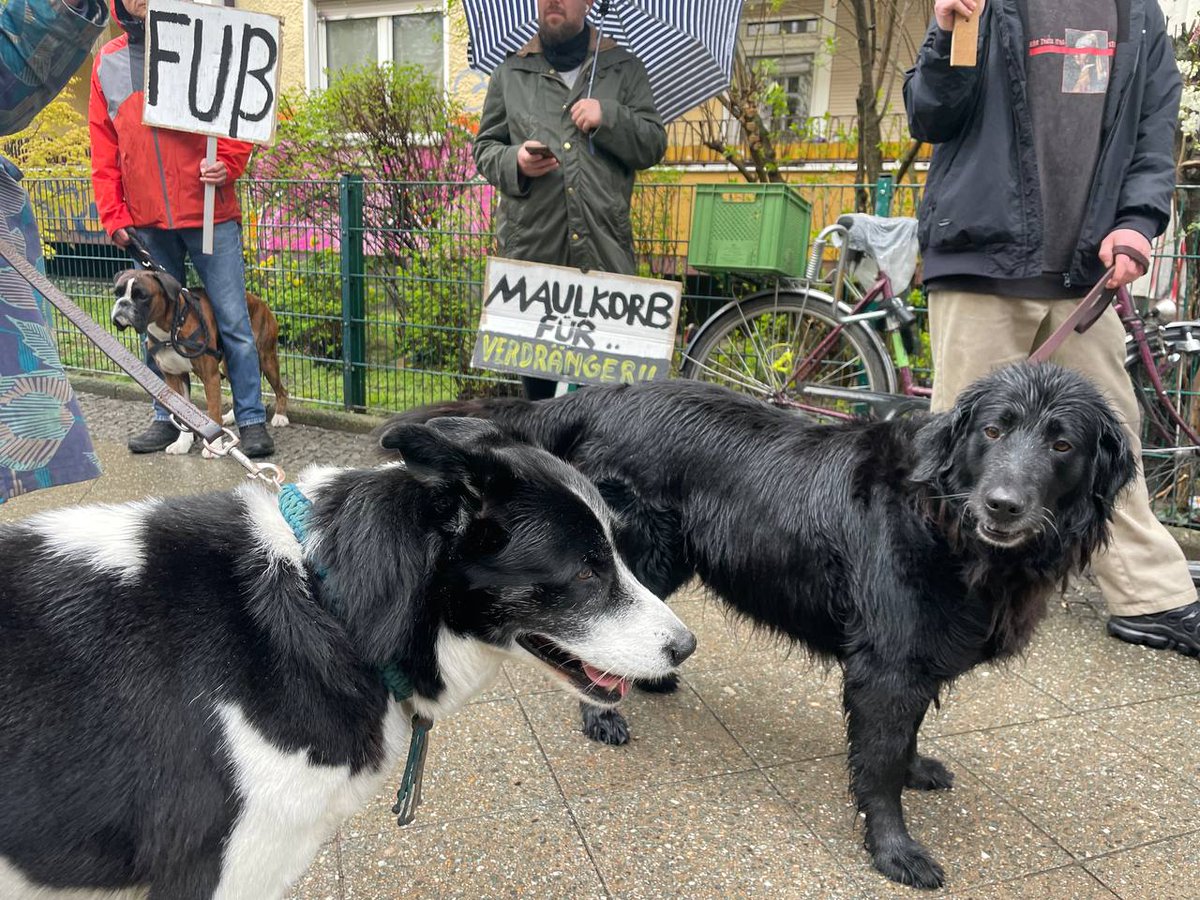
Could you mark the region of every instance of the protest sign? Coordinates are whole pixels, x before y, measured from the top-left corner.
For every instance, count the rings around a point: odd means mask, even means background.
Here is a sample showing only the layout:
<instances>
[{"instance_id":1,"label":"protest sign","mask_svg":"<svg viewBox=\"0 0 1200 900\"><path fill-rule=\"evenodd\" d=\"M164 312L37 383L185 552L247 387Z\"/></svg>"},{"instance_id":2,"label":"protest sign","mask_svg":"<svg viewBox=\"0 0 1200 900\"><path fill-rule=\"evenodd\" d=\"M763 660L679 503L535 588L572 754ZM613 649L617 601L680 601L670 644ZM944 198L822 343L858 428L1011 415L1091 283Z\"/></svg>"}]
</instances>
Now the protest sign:
<instances>
[{"instance_id":1,"label":"protest sign","mask_svg":"<svg viewBox=\"0 0 1200 900\"><path fill-rule=\"evenodd\" d=\"M602 384L655 380L668 377L675 340L682 286L677 282L656 280L492 257L488 260L480 324L472 366L571 383Z\"/></svg>"},{"instance_id":2,"label":"protest sign","mask_svg":"<svg viewBox=\"0 0 1200 900\"><path fill-rule=\"evenodd\" d=\"M279 20L269 15L175 0L150 0L146 23L145 83L143 124L209 135L205 161L216 162L216 137L227 137L255 143L270 143L274 137L278 91L281 28ZM206 184L204 212L204 252L211 253L215 187Z\"/></svg>"}]
</instances>

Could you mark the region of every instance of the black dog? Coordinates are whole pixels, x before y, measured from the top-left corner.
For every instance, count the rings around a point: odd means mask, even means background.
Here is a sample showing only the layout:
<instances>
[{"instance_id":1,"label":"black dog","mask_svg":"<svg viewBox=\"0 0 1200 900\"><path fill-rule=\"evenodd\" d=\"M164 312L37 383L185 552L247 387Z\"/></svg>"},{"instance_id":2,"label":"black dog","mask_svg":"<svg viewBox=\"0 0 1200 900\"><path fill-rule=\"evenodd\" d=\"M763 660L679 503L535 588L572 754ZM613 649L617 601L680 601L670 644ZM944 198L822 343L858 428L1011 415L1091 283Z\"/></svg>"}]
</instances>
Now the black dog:
<instances>
[{"instance_id":1,"label":"black dog","mask_svg":"<svg viewBox=\"0 0 1200 900\"><path fill-rule=\"evenodd\" d=\"M270 491L253 483L226 494L52 511L0 530L0 899L99 894L131 887L150 900L272 900L281 897L340 823L377 792L408 748L416 716L439 719L485 688L505 658L542 666L590 702L616 703L630 678L667 676L694 649L695 639L660 600L635 581L612 547L612 515L589 480L546 452L510 441L485 422L448 420L428 426L396 426L381 439L407 463L360 470L309 469L298 484L312 504L297 533Z\"/></svg>"},{"instance_id":2,"label":"black dog","mask_svg":"<svg viewBox=\"0 0 1200 900\"><path fill-rule=\"evenodd\" d=\"M409 421L450 414L486 417L510 434L565 458L591 478L619 515L618 547L637 576L658 595L666 597L696 574L736 611L842 665L853 795L866 817L865 843L878 869L896 881L930 888L943 884L943 870L906 831L901 805L902 788L947 789L953 777L938 761L917 754L917 731L943 686L980 663L1009 657L1025 648L1055 586L1082 568L1104 543L1115 497L1136 471L1134 460L1118 421L1097 390L1081 376L1053 366L1019 366L995 372L965 390L952 411L931 417L820 427L717 386L681 381L586 390L552 401L491 400L451 404L403 415ZM621 744L628 734L619 712L584 707L584 731L593 739Z\"/></svg>"}]
</instances>

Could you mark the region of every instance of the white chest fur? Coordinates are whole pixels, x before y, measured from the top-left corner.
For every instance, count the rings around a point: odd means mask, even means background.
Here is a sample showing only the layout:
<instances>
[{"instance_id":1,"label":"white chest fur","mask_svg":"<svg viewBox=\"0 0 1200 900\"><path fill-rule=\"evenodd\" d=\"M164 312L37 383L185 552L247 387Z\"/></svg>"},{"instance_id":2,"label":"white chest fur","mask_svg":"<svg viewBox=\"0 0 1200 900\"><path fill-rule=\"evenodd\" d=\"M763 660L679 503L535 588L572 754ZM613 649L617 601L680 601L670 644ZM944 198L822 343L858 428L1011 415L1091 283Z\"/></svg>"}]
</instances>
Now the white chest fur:
<instances>
[{"instance_id":1,"label":"white chest fur","mask_svg":"<svg viewBox=\"0 0 1200 900\"><path fill-rule=\"evenodd\" d=\"M190 373L192 369L192 362L179 354L169 346L159 346L155 353L155 359L161 371L172 374L181 375ZM158 341L169 341L170 334L154 324L150 324L147 329L148 333Z\"/></svg>"},{"instance_id":2,"label":"white chest fur","mask_svg":"<svg viewBox=\"0 0 1200 900\"><path fill-rule=\"evenodd\" d=\"M304 750L285 752L273 745L258 732L237 707L226 703L218 708L242 806L240 816L226 842L219 885L213 900L243 900L250 897L265 900L282 897L290 884L304 872L321 846L342 822L376 794L408 748L410 724L399 705L391 703L384 722L385 757L378 769L352 775L348 766L321 766L310 763Z\"/></svg>"}]
</instances>

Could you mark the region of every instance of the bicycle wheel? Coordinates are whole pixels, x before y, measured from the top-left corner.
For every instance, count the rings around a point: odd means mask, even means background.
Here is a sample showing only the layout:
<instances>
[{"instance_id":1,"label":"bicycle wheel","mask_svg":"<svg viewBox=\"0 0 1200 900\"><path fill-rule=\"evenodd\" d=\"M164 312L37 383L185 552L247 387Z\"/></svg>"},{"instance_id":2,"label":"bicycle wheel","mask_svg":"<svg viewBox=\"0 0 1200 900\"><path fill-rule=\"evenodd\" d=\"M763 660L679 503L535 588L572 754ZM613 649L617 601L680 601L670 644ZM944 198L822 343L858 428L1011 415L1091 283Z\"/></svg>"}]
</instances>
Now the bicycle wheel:
<instances>
[{"instance_id":1,"label":"bicycle wheel","mask_svg":"<svg viewBox=\"0 0 1200 900\"><path fill-rule=\"evenodd\" d=\"M806 292L769 293L751 297L729 306L704 325L685 354L680 377L720 384L780 405L816 412L825 408L840 416L867 413L867 406L846 399L805 394L805 385L889 393L896 391L896 372L876 332L862 321L845 325L816 360L812 355L840 325L832 300ZM811 363L802 384L789 381L799 364L808 359Z\"/></svg>"},{"instance_id":2,"label":"bicycle wheel","mask_svg":"<svg viewBox=\"0 0 1200 900\"><path fill-rule=\"evenodd\" d=\"M1181 526L1200 527L1200 453L1164 407L1136 350L1132 347L1127 354L1127 367L1142 414L1141 440L1143 445L1141 462L1152 506L1161 521ZM1197 399L1194 394L1200 383L1200 353L1177 351L1180 343L1172 338L1173 326L1167 326L1164 338L1165 349L1156 351L1155 363L1159 368L1163 384L1183 417L1195 429L1195 415L1192 409Z\"/></svg>"}]
</instances>

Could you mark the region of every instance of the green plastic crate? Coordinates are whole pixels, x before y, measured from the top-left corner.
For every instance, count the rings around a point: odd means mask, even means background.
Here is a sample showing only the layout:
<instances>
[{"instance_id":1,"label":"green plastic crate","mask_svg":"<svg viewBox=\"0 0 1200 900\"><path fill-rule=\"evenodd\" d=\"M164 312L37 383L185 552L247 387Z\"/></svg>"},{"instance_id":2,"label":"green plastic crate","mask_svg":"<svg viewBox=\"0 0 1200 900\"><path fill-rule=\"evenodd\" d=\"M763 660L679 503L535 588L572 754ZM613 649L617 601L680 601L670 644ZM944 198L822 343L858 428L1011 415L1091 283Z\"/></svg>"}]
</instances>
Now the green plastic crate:
<instances>
[{"instance_id":1,"label":"green plastic crate","mask_svg":"<svg viewBox=\"0 0 1200 900\"><path fill-rule=\"evenodd\" d=\"M709 271L737 271L798 277L804 273L811 220L811 205L787 184L767 184L700 184L696 189L688 258L692 268Z\"/></svg>"}]
</instances>

